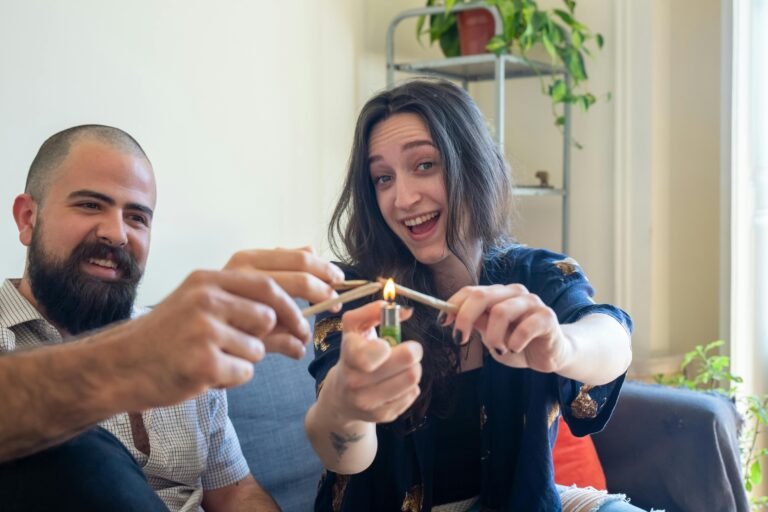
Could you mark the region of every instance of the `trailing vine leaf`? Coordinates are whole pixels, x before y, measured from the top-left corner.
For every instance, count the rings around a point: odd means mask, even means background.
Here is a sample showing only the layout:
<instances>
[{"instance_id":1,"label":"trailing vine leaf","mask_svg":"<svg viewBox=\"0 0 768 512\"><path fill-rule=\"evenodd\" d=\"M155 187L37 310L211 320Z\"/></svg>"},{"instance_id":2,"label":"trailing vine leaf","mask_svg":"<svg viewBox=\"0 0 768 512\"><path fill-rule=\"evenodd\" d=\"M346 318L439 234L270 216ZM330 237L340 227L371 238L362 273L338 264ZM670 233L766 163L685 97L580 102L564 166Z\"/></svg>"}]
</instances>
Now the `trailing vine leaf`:
<instances>
[{"instance_id":1,"label":"trailing vine leaf","mask_svg":"<svg viewBox=\"0 0 768 512\"><path fill-rule=\"evenodd\" d=\"M549 55L552 62L554 62L557 56L555 47L547 32L542 35L542 42L546 50Z\"/></svg>"},{"instance_id":2,"label":"trailing vine leaf","mask_svg":"<svg viewBox=\"0 0 768 512\"><path fill-rule=\"evenodd\" d=\"M423 33L423 28L426 20L426 16L419 16L417 20L416 29L416 36L419 43L421 44L421 37ZM435 5L435 0L427 0L426 7L431 7ZM429 41L432 42L433 40Z\"/></svg>"},{"instance_id":3,"label":"trailing vine leaf","mask_svg":"<svg viewBox=\"0 0 768 512\"><path fill-rule=\"evenodd\" d=\"M567 92L567 87L563 79L559 79L550 85L549 94L554 102L561 102L565 99Z\"/></svg>"},{"instance_id":4,"label":"trailing vine leaf","mask_svg":"<svg viewBox=\"0 0 768 512\"><path fill-rule=\"evenodd\" d=\"M703 350L704 352L708 352L716 348L718 348L724 345L726 343L722 340L717 340L712 342L711 342L704 347Z\"/></svg>"},{"instance_id":5,"label":"trailing vine leaf","mask_svg":"<svg viewBox=\"0 0 768 512\"><path fill-rule=\"evenodd\" d=\"M503 48L506 46L506 42L504 40L501 36L495 36L491 40L487 46L488 51L495 51Z\"/></svg>"},{"instance_id":6,"label":"trailing vine leaf","mask_svg":"<svg viewBox=\"0 0 768 512\"><path fill-rule=\"evenodd\" d=\"M762 475L761 466L759 461L755 461L751 466L749 472L749 480L752 486L758 486L762 481Z\"/></svg>"},{"instance_id":7,"label":"trailing vine leaf","mask_svg":"<svg viewBox=\"0 0 768 512\"><path fill-rule=\"evenodd\" d=\"M571 41L574 47L578 50L580 50L582 46L583 38L583 37L581 33L582 32L574 31L571 36Z\"/></svg>"},{"instance_id":8,"label":"trailing vine leaf","mask_svg":"<svg viewBox=\"0 0 768 512\"><path fill-rule=\"evenodd\" d=\"M559 9L554 9L554 13L559 16L562 20L564 22L570 27L573 27L576 23L572 16L568 13Z\"/></svg>"},{"instance_id":9,"label":"trailing vine leaf","mask_svg":"<svg viewBox=\"0 0 768 512\"><path fill-rule=\"evenodd\" d=\"M454 57L460 55L459 40L456 17L452 14L447 13L429 16L429 29L424 30L424 26L426 22L426 16L421 16L417 19L416 30L417 39L421 44L421 36L425 34L429 34L429 41L431 45L438 40L445 57ZM428 7L438 5L437 0L427 0L426 5ZM456 1L447 0L452 6Z\"/></svg>"}]
</instances>

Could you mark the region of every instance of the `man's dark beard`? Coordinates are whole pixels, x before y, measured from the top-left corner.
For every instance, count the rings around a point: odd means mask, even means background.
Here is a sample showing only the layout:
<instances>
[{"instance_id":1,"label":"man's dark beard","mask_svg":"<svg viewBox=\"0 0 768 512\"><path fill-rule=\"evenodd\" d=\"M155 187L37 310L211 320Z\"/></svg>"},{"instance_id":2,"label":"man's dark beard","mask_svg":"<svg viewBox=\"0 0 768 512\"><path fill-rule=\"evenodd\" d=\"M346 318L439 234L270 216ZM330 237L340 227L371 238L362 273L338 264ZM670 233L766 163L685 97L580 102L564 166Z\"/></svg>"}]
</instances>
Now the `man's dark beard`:
<instances>
[{"instance_id":1,"label":"man's dark beard","mask_svg":"<svg viewBox=\"0 0 768 512\"><path fill-rule=\"evenodd\" d=\"M78 245L64 262L48 257L42 246L40 238L41 227L39 223L33 234L28 254L28 271L32 293L49 320L72 335L99 328L130 317L142 273L132 255L124 249L95 242L84 242ZM80 269L83 263L88 263L91 258L108 259L116 263L120 278L114 281L104 281L86 274Z\"/></svg>"}]
</instances>

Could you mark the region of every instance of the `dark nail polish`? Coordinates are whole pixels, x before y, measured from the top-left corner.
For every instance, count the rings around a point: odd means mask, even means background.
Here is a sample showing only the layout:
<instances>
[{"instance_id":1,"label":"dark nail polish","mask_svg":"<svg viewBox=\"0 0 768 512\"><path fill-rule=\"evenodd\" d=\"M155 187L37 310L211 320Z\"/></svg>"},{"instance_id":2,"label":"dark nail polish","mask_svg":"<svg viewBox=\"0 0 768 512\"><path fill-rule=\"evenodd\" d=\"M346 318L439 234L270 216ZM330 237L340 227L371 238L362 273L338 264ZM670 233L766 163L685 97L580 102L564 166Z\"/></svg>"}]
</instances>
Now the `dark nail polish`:
<instances>
[{"instance_id":1,"label":"dark nail polish","mask_svg":"<svg viewBox=\"0 0 768 512\"><path fill-rule=\"evenodd\" d=\"M459 345L463 343L463 337L464 339L463 333L461 330L457 329L455 330L454 331L453 338L455 342L455 343L459 344Z\"/></svg>"},{"instance_id":2,"label":"dark nail polish","mask_svg":"<svg viewBox=\"0 0 768 512\"><path fill-rule=\"evenodd\" d=\"M447 318L447 313L444 311L440 311L438 315L437 316L436 323L440 326L445 326L445 322Z\"/></svg>"}]
</instances>

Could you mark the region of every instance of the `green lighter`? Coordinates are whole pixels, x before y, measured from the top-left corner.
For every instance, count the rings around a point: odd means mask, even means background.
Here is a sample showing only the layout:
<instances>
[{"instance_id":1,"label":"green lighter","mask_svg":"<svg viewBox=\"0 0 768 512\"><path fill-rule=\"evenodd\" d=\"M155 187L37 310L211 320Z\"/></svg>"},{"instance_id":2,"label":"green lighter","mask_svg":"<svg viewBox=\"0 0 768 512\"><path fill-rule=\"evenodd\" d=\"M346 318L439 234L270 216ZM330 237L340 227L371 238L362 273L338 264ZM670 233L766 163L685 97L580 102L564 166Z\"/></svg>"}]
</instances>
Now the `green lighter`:
<instances>
[{"instance_id":1,"label":"green lighter","mask_svg":"<svg viewBox=\"0 0 768 512\"><path fill-rule=\"evenodd\" d=\"M394 302L396 294L394 282L391 278L388 279L383 291L383 296L387 303L382 306L381 313L381 320L379 328L379 336L389 342L391 346L395 346L401 343L400 306Z\"/></svg>"}]
</instances>

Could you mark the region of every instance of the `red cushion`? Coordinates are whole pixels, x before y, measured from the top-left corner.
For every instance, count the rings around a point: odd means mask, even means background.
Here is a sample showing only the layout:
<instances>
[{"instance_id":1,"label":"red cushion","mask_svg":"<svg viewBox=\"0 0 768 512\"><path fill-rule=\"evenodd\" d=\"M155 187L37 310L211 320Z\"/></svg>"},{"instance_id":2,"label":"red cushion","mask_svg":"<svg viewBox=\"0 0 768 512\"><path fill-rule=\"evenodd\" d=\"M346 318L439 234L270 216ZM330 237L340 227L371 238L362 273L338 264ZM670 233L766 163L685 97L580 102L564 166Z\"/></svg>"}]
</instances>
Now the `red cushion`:
<instances>
[{"instance_id":1,"label":"red cushion","mask_svg":"<svg viewBox=\"0 0 768 512\"><path fill-rule=\"evenodd\" d=\"M579 487L591 487L602 490L606 490L606 479L591 436L575 437L561 416L558 435L553 451L555 482L559 484L569 486L574 484Z\"/></svg>"}]
</instances>

